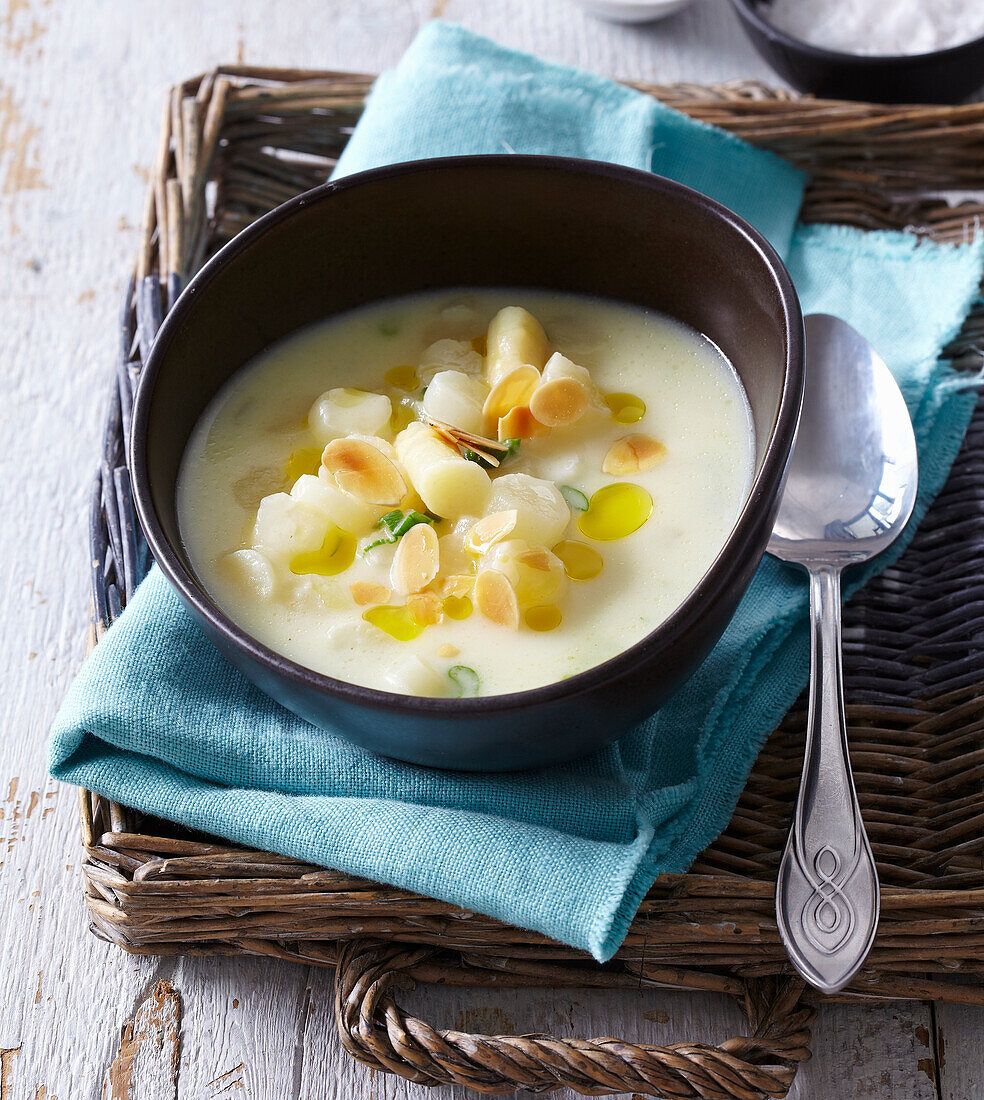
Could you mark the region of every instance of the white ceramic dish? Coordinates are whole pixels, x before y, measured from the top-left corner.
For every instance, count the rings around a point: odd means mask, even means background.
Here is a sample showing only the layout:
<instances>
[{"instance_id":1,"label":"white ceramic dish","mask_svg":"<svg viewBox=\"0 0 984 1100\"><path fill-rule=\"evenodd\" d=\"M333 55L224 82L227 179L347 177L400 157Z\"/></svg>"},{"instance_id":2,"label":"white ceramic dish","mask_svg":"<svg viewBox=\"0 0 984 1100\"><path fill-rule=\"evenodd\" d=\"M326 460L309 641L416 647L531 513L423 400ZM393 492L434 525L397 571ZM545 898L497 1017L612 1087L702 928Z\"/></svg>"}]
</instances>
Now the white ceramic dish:
<instances>
[{"instance_id":1,"label":"white ceramic dish","mask_svg":"<svg viewBox=\"0 0 984 1100\"><path fill-rule=\"evenodd\" d=\"M693 0L574 0L578 5L591 14L608 21L622 23L642 23L655 21L673 14L689 5Z\"/></svg>"}]
</instances>

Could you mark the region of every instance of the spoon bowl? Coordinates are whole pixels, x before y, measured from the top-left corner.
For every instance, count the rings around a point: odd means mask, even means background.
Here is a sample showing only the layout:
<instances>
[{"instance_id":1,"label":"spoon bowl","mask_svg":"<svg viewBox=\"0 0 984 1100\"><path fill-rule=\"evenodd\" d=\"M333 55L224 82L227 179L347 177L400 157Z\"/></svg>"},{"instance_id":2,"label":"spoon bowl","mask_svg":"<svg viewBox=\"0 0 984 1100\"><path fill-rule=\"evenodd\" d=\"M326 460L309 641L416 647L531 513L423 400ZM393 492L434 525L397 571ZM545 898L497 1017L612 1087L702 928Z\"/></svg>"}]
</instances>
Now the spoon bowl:
<instances>
[{"instance_id":1,"label":"spoon bowl","mask_svg":"<svg viewBox=\"0 0 984 1100\"><path fill-rule=\"evenodd\" d=\"M866 560L883 551L895 539L912 512L917 492L917 456L914 434L903 396L888 367L864 338L841 319L825 314L813 314L805 319L808 362L803 407L779 513L769 544L769 552L784 560L806 565L813 557L846 565Z\"/></svg>"},{"instance_id":2,"label":"spoon bowl","mask_svg":"<svg viewBox=\"0 0 984 1100\"><path fill-rule=\"evenodd\" d=\"M777 877L776 906L779 932L792 962L807 981L825 993L834 993L846 986L861 967L874 939L879 909L879 887L875 865L861 817L849 761L842 678L840 573L844 567L865 561L886 549L902 531L912 512L917 492L917 450L904 398L886 365L859 333L834 316L818 314L805 318L807 367L803 406L783 497L769 546L769 553L806 569L810 579L810 693L803 773L792 825Z\"/></svg>"}]
</instances>

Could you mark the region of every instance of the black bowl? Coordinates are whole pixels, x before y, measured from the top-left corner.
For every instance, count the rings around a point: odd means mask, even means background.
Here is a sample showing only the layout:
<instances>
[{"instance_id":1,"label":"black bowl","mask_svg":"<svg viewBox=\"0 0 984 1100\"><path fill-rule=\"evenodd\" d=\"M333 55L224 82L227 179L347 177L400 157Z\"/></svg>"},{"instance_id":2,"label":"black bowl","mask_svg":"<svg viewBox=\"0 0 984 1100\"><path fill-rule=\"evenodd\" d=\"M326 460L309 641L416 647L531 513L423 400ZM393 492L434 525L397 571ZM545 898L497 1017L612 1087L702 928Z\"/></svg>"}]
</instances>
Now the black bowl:
<instances>
[{"instance_id":1,"label":"black bowl","mask_svg":"<svg viewBox=\"0 0 984 1100\"><path fill-rule=\"evenodd\" d=\"M133 416L132 471L138 513L155 559L210 638L234 665L286 708L371 750L420 764L475 770L520 769L566 760L604 746L657 709L700 663L723 631L757 566L772 528L796 425L803 383L803 323L795 291L778 256L761 236L732 212L695 191L649 173L598 163L547 157L485 156L422 161L370 171L316 188L276 209L234 239L192 280L165 320L146 364ZM716 560L680 608L648 636L606 663L556 684L512 694L461 700L410 697L341 682L303 667L259 644L217 607L196 577L180 539L174 496L179 463L197 419L215 393L245 362L293 330L364 303L417 291L465 286L539 287L606 297L660 309L709 335L735 363L749 397L759 441L756 475L749 500Z\"/></svg>"},{"instance_id":2,"label":"black bowl","mask_svg":"<svg viewBox=\"0 0 984 1100\"><path fill-rule=\"evenodd\" d=\"M769 0L731 0L749 38L757 51L778 74L799 90L827 98L837 98L883 103L957 103L966 99L984 85L984 36L947 49L921 54L893 56L881 55L859 55L820 48L788 34L769 23L767 16Z\"/></svg>"}]
</instances>

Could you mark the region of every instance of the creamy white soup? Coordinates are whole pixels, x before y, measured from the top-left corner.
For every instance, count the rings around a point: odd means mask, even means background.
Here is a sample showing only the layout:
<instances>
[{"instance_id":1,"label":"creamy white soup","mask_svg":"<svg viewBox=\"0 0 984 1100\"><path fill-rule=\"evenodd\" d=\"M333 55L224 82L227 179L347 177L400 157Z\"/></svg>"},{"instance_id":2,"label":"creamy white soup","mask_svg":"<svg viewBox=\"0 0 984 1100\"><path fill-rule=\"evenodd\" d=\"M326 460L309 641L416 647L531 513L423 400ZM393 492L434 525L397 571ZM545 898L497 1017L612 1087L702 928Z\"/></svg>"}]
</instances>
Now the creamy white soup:
<instances>
[{"instance_id":1,"label":"creamy white soup","mask_svg":"<svg viewBox=\"0 0 984 1100\"><path fill-rule=\"evenodd\" d=\"M751 485L755 448L749 406L736 373L719 349L704 336L654 311L604 300L524 289L431 292L374 304L304 329L267 350L235 375L204 412L186 449L178 485L179 522L187 551L201 582L229 616L265 645L305 666L338 679L403 694L454 697L508 693L557 682L627 650L665 620L696 586L730 534Z\"/></svg>"}]
</instances>

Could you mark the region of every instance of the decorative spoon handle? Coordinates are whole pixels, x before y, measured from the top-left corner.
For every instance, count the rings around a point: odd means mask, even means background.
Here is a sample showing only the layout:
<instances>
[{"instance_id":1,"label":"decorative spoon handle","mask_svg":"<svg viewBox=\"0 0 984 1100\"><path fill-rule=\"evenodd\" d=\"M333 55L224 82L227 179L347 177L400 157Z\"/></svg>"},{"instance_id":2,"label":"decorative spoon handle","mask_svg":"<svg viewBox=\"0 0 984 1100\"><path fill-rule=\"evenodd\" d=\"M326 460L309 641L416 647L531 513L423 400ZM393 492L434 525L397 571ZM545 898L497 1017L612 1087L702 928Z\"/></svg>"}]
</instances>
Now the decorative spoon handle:
<instances>
[{"instance_id":1,"label":"decorative spoon handle","mask_svg":"<svg viewBox=\"0 0 984 1100\"><path fill-rule=\"evenodd\" d=\"M859 970L873 942L879 911L879 887L874 861L860 814L849 760L842 685L840 567L820 565L810 568L811 654L809 711L803 771L793 822L778 873L776 900L778 928L791 960L805 979L822 992L833 993L844 987Z\"/></svg>"}]
</instances>

